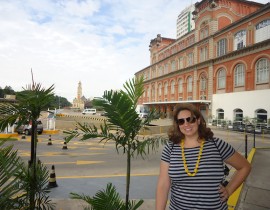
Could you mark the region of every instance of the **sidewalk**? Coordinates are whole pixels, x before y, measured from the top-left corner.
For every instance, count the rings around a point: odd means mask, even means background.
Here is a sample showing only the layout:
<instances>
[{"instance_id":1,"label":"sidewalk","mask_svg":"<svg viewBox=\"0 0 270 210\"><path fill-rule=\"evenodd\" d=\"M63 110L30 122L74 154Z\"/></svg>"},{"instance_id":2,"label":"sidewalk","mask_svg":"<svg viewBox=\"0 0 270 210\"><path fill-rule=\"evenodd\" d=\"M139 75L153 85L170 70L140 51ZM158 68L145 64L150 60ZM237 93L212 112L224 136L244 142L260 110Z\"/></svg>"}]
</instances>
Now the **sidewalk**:
<instances>
[{"instance_id":1,"label":"sidewalk","mask_svg":"<svg viewBox=\"0 0 270 210\"><path fill-rule=\"evenodd\" d=\"M256 149L256 151L252 161L252 169L250 174L248 178L245 183L241 193L237 207L234 209L241 210L270 210L270 148L259 148L261 149Z\"/></svg>"}]
</instances>

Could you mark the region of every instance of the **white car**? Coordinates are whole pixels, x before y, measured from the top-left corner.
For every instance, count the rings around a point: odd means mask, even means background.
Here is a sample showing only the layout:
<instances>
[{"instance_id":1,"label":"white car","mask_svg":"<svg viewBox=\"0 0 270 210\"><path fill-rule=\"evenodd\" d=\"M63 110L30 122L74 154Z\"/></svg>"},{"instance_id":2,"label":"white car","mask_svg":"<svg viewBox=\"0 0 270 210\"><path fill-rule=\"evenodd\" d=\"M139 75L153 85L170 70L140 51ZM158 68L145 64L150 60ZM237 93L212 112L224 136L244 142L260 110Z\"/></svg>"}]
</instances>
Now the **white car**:
<instances>
[{"instance_id":1,"label":"white car","mask_svg":"<svg viewBox=\"0 0 270 210\"><path fill-rule=\"evenodd\" d=\"M89 114L95 115L96 113L96 109L92 109L86 108L88 109L83 109L85 110L81 113L84 115Z\"/></svg>"}]
</instances>

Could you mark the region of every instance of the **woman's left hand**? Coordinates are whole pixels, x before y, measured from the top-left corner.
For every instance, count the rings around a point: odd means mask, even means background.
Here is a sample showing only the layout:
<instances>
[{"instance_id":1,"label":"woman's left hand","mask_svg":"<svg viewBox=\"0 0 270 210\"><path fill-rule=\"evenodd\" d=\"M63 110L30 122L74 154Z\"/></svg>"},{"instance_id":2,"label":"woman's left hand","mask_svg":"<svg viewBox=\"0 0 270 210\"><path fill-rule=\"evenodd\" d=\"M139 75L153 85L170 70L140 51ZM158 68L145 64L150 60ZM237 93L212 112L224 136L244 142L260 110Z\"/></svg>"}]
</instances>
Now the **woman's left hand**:
<instances>
[{"instance_id":1,"label":"woman's left hand","mask_svg":"<svg viewBox=\"0 0 270 210\"><path fill-rule=\"evenodd\" d=\"M220 186L219 190L221 199L223 202L227 200L228 200L229 196L230 196L228 190L227 191L226 187L224 187L221 183L220 185L219 188Z\"/></svg>"}]
</instances>

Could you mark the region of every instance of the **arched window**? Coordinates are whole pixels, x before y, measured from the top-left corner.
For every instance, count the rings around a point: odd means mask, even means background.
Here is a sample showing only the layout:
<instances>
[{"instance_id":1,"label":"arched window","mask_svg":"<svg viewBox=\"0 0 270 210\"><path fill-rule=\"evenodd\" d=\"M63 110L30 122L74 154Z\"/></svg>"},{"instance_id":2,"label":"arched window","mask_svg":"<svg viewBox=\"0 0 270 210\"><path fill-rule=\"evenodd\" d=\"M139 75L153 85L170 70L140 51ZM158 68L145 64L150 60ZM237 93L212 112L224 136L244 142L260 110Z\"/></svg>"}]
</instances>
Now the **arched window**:
<instances>
[{"instance_id":1,"label":"arched window","mask_svg":"<svg viewBox=\"0 0 270 210\"><path fill-rule=\"evenodd\" d=\"M216 114L218 120L223 120L224 118L224 110L222 109L217 109Z\"/></svg>"},{"instance_id":2,"label":"arched window","mask_svg":"<svg viewBox=\"0 0 270 210\"><path fill-rule=\"evenodd\" d=\"M245 84L245 74L244 65L242 64L238 64L235 69L234 74L234 85L235 87L244 86Z\"/></svg>"},{"instance_id":3,"label":"arched window","mask_svg":"<svg viewBox=\"0 0 270 210\"><path fill-rule=\"evenodd\" d=\"M163 67L161 65L159 68L159 76L162 76L163 74Z\"/></svg>"},{"instance_id":4,"label":"arched window","mask_svg":"<svg viewBox=\"0 0 270 210\"><path fill-rule=\"evenodd\" d=\"M184 67L183 57L180 57L179 60L179 69L185 68Z\"/></svg>"},{"instance_id":5,"label":"arched window","mask_svg":"<svg viewBox=\"0 0 270 210\"><path fill-rule=\"evenodd\" d=\"M257 24L256 26L255 39L255 43L256 43L266 40L270 38L270 19L266 19L268 20L264 20Z\"/></svg>"},{"instance_id":6,"label":"arched window","mask_svg":"<svg viewBox=\"0 0 270 210\"><path fill-rule=\"evenodd\" d=\"M163 85L159 84L158 89L159 96L161 96L162 92L162 86Z\"/></svg>"},{"instance_id":7,"label":"arched window","mask_svg":"<svg viewBox=\"0 0 270 210\"><path fill-rule=\"evenodd\" d=\"M178 81L178 92L181 93L183 92L183 80L180 78Z\"/></svg>"},{"instance_id":8,"label":"arched window","mask_svg":"<svg viewBox=\"0 0 270 210\"><path fill-rule=\"evenodd\" d=\"M169 67L167 63L165 66L164 73L165 76L168 72L168 69Z\"/></svg>"},{"instance_id":9,"label":"arched window","mask_svg":"<svg viewBox=\"0 0 270 210\"><path fill-rule=\"evenodd\" d=\"M205 75L201 75L200 80L200 90L202 91L206 90L207 86L207 79Z\"/></svg>"},{"instance_id":10,"label":"arched window","mask_svg":"<svg viewBox=\"0 0 270 210\"><path fill-rule=\"evenodd\" d=\"M164 94L167 95L168 93L168 83L166 82L164 86Z\"/></svg>"},{"instance_id":11,"label":"arched window","mask_svg":"<svg viewBox=\"0 0 270 210\"><path fill-rule=\"evenodd\" d=\"M223 68L219 70L217 74L218 78L218 83L217 85L218 89L223 89L225 88L226 80L226 73L225 68L224 70Z\"/></svg>"},{"instance_id":12,"label":"arched window","mask_svg":"<svg viewBox=\"0 0 270 210\"><path fill-rule=\"evenodd\" d=\"M257 123L267 123L267 111L263 109L258 109L260 110L256 110L255 114L257 119Z\"/></svg>"},{"instance_id":13,"label":"arched window","mask_svg":"<svg viewBox=\"0 0 270 210\"><path fill-rule=\"evenodd\" d=\"M200 40L205 38L209 35L208 28L206 27L202 29L201 28L200 35Z\"/></svg>"},{"instance_id":14,"label":"arched window","mask_svg":"<svg viewBox=\"0 0 270 210\"><path fill-rule=\"evenodd\" d=\"M246 46L246 30L242 30L238 32L237 32L234 37L234 50L237 50L241 49Z\"/></svg>"},{"instance_id":15,"label":"arched window","mask_svg":"<svg viewBox=\"0 0 270 210\"><path fill-rule=\"evenodd\" d=\"M208 48L209 47L205 46L201 48L200 51L200 61L202 62L208 59Z\"/></svg>"},{"instance_id":16,"label":"arched window","mask_svg":"<svg viewBox=\"0 0 270 210\"><path fill-rule=\"evenodd\" d=\"M234 120L237 121L243 121L243 110L241 109L235 109L234 112Z\"/></svg>"},{"instance_id":17,"label":"arched window","mask_svg":"<svg viewBox=\"0 0 270 210\"><path fill-rule=\"evenodd\" d=\"M187 56L188 60L187 65L189 66L193 65L193 53L189 53Z\"/></svg>"},{"instance_id":18,"label":"arched window","mask_svg":"<svg viewBox=\"0 0 270 210\"><path fill-rule=\"evenodd\" d=\"M151 89L152 95L152 101L155 101L155 86L153 85Z\"/></svg>"},{"instance_id":19,"label":"arched window","mask_svg":"<svg viewBox=\"0 0 270 210\"><path fill-rule=\"evenodd\" d=\"M191 76L190 75L187 79L187 88L188 92L192 92L192 83L193 81Z\"/></svg>"},{"instance_id":20,"label":"arched window","mask_svg":"<svg viewBox=\"0 0 270 210\"><path fill-rule=\"evenodd\" d=\"M262 83L266 83L269 82L269 60L265 58L261 59L256 63L256 83L258 84Z\"/></svg>"},{"instance_id":21,"label":"arched window","mask_svg":"<svg viewBox=\"0 0 270 210\"><path fill-rule=\"evenodd\" d=\"M224 110L222 109L217 109L216 116L217 114L217 122L218 120L217 124L221 124L221 121L224 120Z\"/></svg>"},{"instance_id":22,"label":"arched window","mask_svg":"<svg viewBox=\"0 0 270 210\"><path fill-rule=\"evenodd\" d=\"M152 78L155 78L156 76L156 70L154 68L152 71Z\"/></svg>"},{"instance_id":23,"label":"arched window","mask_svg":"<svg viewBox=\"0 0 270 210\"><path fill-rule=\"evenodd\" d=\"M175 84L174 79L171 83L171 94L174 94L175 86Z\"/></svg>"},{"instance_id":24,"label":"arched window","mask_svg":"<svg viewBox=\"0 0 270 210\"><path fill-rule=\"evenodd\" d=\"M171 64L171 71L175 71L176 69L176 62L173 60Z\"/></svg>"}]
</instances>

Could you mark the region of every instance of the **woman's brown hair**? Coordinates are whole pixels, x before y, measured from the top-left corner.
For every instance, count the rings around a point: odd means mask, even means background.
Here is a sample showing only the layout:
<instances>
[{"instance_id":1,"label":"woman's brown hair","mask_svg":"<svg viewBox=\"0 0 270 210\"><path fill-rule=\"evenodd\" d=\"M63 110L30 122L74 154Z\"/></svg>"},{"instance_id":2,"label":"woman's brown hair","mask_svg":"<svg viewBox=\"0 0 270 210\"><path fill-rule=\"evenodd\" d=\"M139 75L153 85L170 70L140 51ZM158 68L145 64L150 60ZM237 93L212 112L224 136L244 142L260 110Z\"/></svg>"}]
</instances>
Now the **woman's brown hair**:
<instances>
[{"instance_id":1,"label":"woman's brown hair","mask_svg":"<svg viewBox=\"0 0 270 210\"><path fill-rule=\"evenodd\" d=\"M171 128L170 128L168 132L169 140L173 142L174 144L178 144L181 140L182 139L184 139L184 134L180 131L179 126L177 122L177 118L180 111L187 110L191 112L191 116L195 116L197 118L195 119L200 119L200 123L198 128L199 138L204 138L205 140L209 140L213 138L213 133L210 128L207 128L206 125L204 118L201 113L193 104L185 103L180 103L182 104L178 104L174 107L173 116L173 124Z\"/></svg>"}]
</instances>

